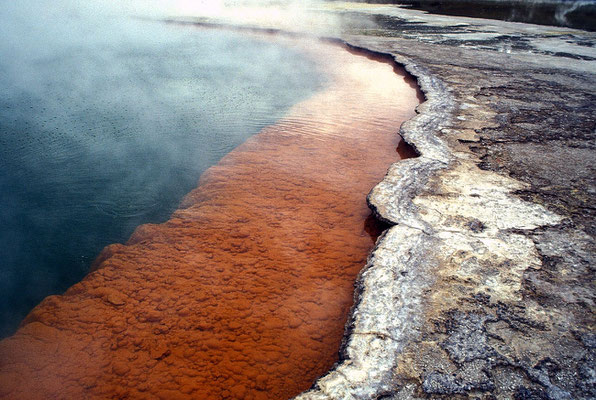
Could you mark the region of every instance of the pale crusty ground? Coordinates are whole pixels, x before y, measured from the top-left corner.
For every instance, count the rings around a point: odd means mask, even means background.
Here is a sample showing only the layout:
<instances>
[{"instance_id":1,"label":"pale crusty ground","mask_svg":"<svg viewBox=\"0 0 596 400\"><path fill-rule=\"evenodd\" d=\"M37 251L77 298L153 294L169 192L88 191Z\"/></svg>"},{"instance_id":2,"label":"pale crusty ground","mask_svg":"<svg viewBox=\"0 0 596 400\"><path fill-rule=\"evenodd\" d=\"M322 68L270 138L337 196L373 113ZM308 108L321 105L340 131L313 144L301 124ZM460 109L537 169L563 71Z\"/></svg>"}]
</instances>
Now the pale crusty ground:
<instances>
[{"instance_id":1,"label":"pale crusty ground","mask_svg":"<svg viewBox=\"0 0 596 400\"><path fill-rule=\"evenodd\" d=\"M356 289L358 303L342 349L344 360L301 399L372 398L395 399L590 399L596 397L594 313L594 205L595 181L596 35L582 31L484 20L433 16L394 7L336 3L332 6L346 21L342 38L354 45L393 55L417 78L429 101L419 107L419 116L402 126L402 135L421 152L420 158L394 164L383 181L369 195L369 204L382 219L395 224L378 243Z\"/></svg>"}]
</instances>

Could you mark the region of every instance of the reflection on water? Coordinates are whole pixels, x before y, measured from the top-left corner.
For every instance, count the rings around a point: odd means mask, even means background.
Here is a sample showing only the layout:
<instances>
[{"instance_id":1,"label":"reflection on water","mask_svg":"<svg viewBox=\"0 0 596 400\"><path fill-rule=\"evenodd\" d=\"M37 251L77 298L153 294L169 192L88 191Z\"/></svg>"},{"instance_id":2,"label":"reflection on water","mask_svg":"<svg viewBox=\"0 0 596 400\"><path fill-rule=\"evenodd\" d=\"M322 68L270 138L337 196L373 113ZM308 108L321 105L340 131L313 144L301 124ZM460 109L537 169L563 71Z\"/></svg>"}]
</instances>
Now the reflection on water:
<instances>
[{"instance_id":1,"label":"reflection on water","mask_svg":"<svg viewBox=\"0 0 596 400\"><path fill-rule=\"evenodd\" d=\"M413 115L419 97L411 82L394 73L392 66L350 54L342 48L312 42L304 46L330 79L326 89L293 106L287 116L243 143L202 175L199 186L186 196L181 206L165 224L140 226L126 244L107 247L94 265L95 271L60 297L49 297L27 317L25 326L14 336L0 343L0 358L7 361L0 368L0 380L12 398L44 398L59 394L67 398L285 399L306 389L335 363L353 295L353 284L381 228L372 220L364 197L383 176L389 165L398 159L398 126Z\"/></svg>"},{"instance_id":2,"label":"reflection on water","mask_svg":"<svg viewBox=\"0 0 596 400\"><path fill-rule=\"evenodd\" d=\"M251 40L236 33L193 30L121 17L107 20L101 15L84 16L77 8L69 9L41 2L32 7L35 15L29 15L16 5L7 5L0 12L0 254L0 337L11 333L27 312L47 295L61 292L85 276L92 261L106 244L125 241L140 223L165 221L185 194L195 187L201 172L250 136L282 116L289 106L311 94L322 83L313 63L295 51L268 42Z\"/></svg>"}]
</instances>

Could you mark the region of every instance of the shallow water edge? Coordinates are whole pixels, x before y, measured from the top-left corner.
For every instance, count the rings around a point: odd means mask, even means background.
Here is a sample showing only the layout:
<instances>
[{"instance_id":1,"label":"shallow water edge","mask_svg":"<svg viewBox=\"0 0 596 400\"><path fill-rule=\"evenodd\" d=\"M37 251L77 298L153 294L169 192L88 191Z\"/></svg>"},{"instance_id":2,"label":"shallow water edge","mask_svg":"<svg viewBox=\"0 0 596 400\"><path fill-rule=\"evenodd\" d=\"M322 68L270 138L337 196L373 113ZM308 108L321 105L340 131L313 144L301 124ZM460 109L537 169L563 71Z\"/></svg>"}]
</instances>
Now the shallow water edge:
<instances>
[{"instance_id":1,"label":"shallow water edge","mask_svg":"<svg viewBox=\"0 0 596 400\"><path fill-rule=\"evenodd\" d=\"M369 77L387 73L397 80L393 66L374 64L385 71L368 71L357 65L348 68L353 77L347 85L341 67L335 72L340 83L324 95L295 106L294 113L303 113L308 119L289 117L250 139L202 176L198 189L189 194L178 211L164 225L142 225L125 246L110 245L96 262L96 271L62 295L49 298L31 313L19 333L2 344L21 342L2 350L13 360L27 359L41 366L59 362L68 377L64 385L75 392L81 389L77 382L84 380L89 394L152 392L157 388L172 395L180 384L187 395L258 398L269 395L286 398L303 390L334 363L351 302L353 282L379 232L371 222L363 195L379 180L404 147L395 133L396 126L413 115L382 106L397 102L392 92L384 98L350 100L346 90L364 94L372 85ZM65 350L49 364L44 342L49 340ZM328 275L346 255L350 259L338 280ZM241 273L256 274L258 285L249 290ZM247 268L275 255L274 268L263 265L254 270ZM299 283L290 283L278 273L281 269L297 277ZM312 348L320 345L331 350L328 360L321 364L322 351ZM199 379L191 370L205 363L205 379ZM54 381L56 377L50 372L35 377L41 382ZM89 361L73 356L72 347L89 354ZM403 83L413 102L418 101L411 83ZM336 54L330 58L344 57L342 67L349 66L353 56ZM342 109L343 105L362 108L362 116ZM85 327L102 321L90 339ZM219 298L231 292L232 303L219 304ZM305 304L314 309L314 319L301 311ZM326 332L324 321L334 320L333 334ZM364 172L357 165L377 165L376 171ZM301 360L294 368L284 363L284 359ZM330 315L330 307L341 310L342 318ZM189 299L199 296L201 307L193 307ZM265 223L256 232L249 227L252 222ZM255 341L262 341L266 347L255 353ZM337 298L339 286L344 287L347 298ZM140 276L144 283L138 288L130 285ZM293 227L293 233L279 234L282 227ZM316 268L295 269L308 261ZM347 116L352 118L338 124L333 118ZM289 216L282 225L275 220L278 216ZM261 300L268 296L275 300L271 306ZM90 363L99 358L105 360L90 369ZM370 107L375 107L376 118L370 120ZM15 396L23 387L12 383ZM238 288L252 296L240 298ZM363 108L362 100L372 101L371 106ZM222 261L233 253L236 261ZM24 356L36 346L35 356ZM246 381L229 381L245 375ZM382 81L382 90L388 89L388 82ZM312 144L322 140L321 150ZM307 227L306 221L315 221L314 227ZM277 332L288 325L289 333ZM18 346L22 355L11 354ZM279 157L279 144L286 151ZM303 382L296 378L306 371ZM231 233L225 226L237 226ZM288 207L276 208L280 201ZM371 141L372 135L384 140ZM251 367L255 360L264 363ZM319 112L323 119L311 116ZM21 374L18 380L28 379Z\"/></svg>"}]
</instances>

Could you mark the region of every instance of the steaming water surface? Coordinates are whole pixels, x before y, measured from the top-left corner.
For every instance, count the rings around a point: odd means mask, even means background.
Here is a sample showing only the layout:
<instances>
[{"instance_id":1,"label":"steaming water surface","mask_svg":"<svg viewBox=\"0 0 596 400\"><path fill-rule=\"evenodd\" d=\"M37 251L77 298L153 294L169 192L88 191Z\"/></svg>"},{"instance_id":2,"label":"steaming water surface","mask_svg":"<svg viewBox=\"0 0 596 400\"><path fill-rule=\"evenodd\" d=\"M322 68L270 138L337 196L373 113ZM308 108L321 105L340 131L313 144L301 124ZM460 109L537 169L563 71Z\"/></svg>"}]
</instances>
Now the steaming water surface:
<instances>
[{"instance_id":1,"label":"steaming water surface","mask_svg":"<svg viewBox=\"0 0 596 400\"><path fill-rule=\"evenodd\" d=\"M294 105L283 118L251 137L202 174L198 186L190 192L166 223L141 225L124 245L116 244L105 247L94 266L94 271L61 295L48 297L30 313L17 333L0 343L0 395L12 399L85 398L241 399L246 400L288 399L307 389L338 360L338 353L353 298L353 284L381 230L365 203L366 193L383 178L388 166L403 154L397 129L403 121L412 117L420 98L412 81L390 65L348 53L338 46L301 40L294 43L316 61L327 78L325 88Z\"/></svg>"},{"instance_id":2,"label":"steaming water surface","mask_svg":"<svg viewBox=\"0 0 596 400\"><path fill-rule=\"evenodd\" d=\"M324 84L314 64L295 50L229 32L197 30L123 18L89 17L75 9L37 5L39 14L34 18L16 6L7 6L0 15L0 156L0 337L10 334L25 314L45 296L63 291L87 273L91 262L106 244L125 241L140 223L165 221L184 195L194 187L201 173L248 137L280 118L291 105L307 97Z\"/></svg>"}]
</instances>

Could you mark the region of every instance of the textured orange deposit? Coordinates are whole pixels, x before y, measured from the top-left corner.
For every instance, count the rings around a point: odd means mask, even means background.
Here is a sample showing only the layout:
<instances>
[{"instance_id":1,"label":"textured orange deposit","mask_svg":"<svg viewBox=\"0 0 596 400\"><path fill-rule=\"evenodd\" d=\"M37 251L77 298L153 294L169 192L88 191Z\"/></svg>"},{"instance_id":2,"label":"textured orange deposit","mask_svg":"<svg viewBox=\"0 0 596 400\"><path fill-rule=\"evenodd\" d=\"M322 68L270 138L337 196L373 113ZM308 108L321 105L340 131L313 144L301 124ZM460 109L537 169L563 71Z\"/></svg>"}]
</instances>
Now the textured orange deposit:
<instances>
[{"instance_id":1,"label":"textured orange deposit","mask_svg":"<svg viewBox=\"0 0 596 400\"><path fill-rule=\"evenodd\" d=\"M301 48L309 57L315 57L331 81L324 90L293 107L286 118L251 138L202 175L200 183L165 224L140 226L125 245L115 244L106 248L95 263L96 270L61 296L50 296L34 309L16 334L0 343L0 397L11 399L238 399L287 399L303 391L334 364L352 301L353 283L374 244L378 229L364 200L367 193L382 178L390 164L398 159L398 126L412 115L418 101L416 89L389 65L351 54L341 47L313 42Z\"/></svg>"}]
</instances>

